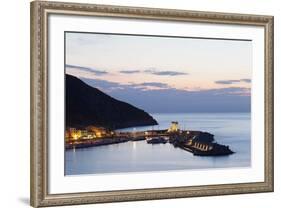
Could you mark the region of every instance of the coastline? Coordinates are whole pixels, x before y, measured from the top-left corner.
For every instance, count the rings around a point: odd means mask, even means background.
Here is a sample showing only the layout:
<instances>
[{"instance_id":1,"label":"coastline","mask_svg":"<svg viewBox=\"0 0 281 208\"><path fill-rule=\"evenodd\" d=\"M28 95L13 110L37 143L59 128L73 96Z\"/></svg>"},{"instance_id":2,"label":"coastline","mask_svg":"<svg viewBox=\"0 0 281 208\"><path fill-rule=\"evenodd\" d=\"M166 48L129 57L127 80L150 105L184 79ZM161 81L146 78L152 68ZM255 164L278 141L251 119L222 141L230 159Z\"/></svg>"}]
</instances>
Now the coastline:
<instances>
[{"instance_id":1,"label":"coastline","mask_svg":"<svg viewBox=\"0 0 281 208\"><path fill-rule=\"evenodd\" d=\"M207 132L197 131L182 131L178 129L173 129L173 124L170 129L158 130L154 131L136 132L133 133L129 132L123 133L123 136L116 136L116 132L111 132L113 133L111 137L107 137L94 139L85 139L73 140L66 142L65 146L65 150L70 149L83 148L92 147L122 143L130 141L135 141L146 140L147 144L164 144L168 142L176 148L178 147L182 149L195 155L202 156L212 156L229 155L234 153L229 147L225 145L219 144L213 139L214 135ZM175 121L174 124L178 124Z\"/></svg>"}]
</instances>

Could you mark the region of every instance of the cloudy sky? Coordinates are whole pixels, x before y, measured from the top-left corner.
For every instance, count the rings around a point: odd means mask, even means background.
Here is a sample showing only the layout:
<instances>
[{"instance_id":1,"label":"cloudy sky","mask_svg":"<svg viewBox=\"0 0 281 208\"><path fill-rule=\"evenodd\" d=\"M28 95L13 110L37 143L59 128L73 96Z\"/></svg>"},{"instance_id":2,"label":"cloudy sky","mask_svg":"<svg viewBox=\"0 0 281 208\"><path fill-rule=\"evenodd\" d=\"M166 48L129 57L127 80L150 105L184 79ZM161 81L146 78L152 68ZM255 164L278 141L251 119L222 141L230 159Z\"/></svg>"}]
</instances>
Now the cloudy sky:
<instances>
[{"instance_id":1,"label":"cloudy sky","mask_svg":"<svg viewBox=\"0 0 281 208\"><path fill-rule=\"evenodd\" d=\"M229 112L250 111L250 101L252 62L252 41L202 39L194 38L181 38L123 35L80 33L73 33L67 32L65 36L66 50L66 73L76 76L88 84L120 100L128 102L149 112Z\"/></svg>"}]
</instances>

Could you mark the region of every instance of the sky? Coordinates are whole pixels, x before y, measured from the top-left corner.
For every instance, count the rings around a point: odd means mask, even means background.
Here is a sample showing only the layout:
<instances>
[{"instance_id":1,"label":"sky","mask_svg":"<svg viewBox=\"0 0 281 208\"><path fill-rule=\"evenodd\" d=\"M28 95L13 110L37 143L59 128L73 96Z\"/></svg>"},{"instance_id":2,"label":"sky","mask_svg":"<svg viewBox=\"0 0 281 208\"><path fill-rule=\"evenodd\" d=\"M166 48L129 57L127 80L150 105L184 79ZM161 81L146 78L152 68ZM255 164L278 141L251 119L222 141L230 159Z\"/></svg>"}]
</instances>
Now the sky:
<instances>
[{"instance_id":1,"label":"sky","mask_svg":"<svg viewBox=\"0 0 281 208\"><path fill-rule=\"evenodd\" d=\"M126 35L87 33L78 33L66 32L65 37L65 65L66 73L76 76L88 84L99 89L115 98L132 104L150 113L204 112L249 112L251 99L252 48L252 42L243 40L230 40L204 39L181 37L170 37Z\"/></svg>"}]
</instances>

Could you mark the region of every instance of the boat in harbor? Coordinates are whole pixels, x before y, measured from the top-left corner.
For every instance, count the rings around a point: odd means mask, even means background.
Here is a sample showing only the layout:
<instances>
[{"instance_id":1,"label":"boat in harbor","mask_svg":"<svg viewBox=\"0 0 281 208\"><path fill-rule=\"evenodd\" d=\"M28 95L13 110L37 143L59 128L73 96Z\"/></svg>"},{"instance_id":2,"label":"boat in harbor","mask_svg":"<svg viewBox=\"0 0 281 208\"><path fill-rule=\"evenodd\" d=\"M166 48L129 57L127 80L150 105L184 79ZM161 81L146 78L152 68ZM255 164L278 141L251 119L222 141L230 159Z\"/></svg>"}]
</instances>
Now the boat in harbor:
<instances>
[{"instance_id":1,"label":"boat in harbor","mask_svg":"<svg viewBox=\"0 0 281 208\"><path fill-rule=\"evenodd\" d=\"M149 144L166 144L168 141L169 140L164 137L160 137L162 136L158 137L148 137L146 138L146 142Z\"/></svg>"}]
</instances>

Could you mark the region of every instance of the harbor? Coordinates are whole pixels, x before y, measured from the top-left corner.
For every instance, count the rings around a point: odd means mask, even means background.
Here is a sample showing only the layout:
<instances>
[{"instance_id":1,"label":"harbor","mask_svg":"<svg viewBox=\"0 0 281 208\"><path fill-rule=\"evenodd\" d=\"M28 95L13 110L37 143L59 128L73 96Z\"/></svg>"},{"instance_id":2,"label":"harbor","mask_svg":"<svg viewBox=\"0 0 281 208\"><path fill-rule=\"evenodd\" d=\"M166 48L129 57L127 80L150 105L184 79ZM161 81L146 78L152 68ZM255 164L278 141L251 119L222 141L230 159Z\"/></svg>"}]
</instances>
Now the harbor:
<instances>
[{"instance_id":1,"label":"harbor","mask_svg":"<svg viewBox=\"0 0 281 208\"><path fill-rule=\"evenodd\" d=\"M84 148L104 145L108 145L122 143L132 141L138 141L145 140L148 145L164 144L168 143L176 148L180 148L197 156L216 156L229 155L234 153L228 146L221 144L217 143L214 138L213 134L206 132L190 130L180 130L178 121L173 121L168 129L157 130L135 131L122 132L120 131L111 131L102 127L90 126L82 130L74 128L70 128L66 130L66 139L65 148L68 149Z\"/></svg>"}]
</instances>

